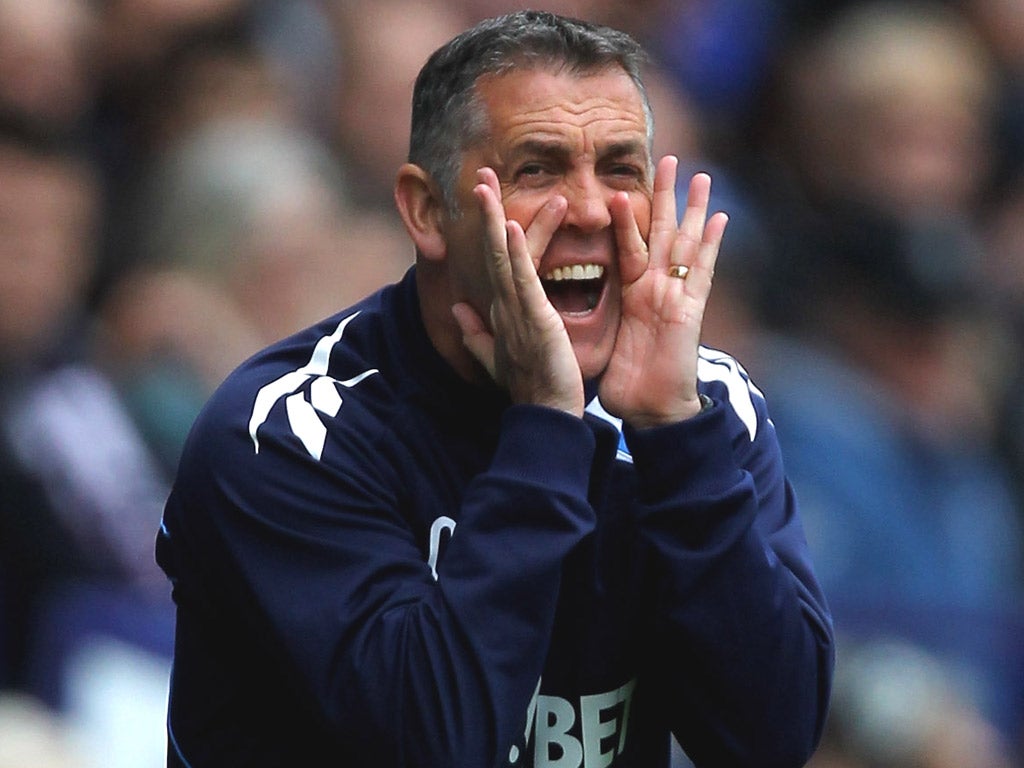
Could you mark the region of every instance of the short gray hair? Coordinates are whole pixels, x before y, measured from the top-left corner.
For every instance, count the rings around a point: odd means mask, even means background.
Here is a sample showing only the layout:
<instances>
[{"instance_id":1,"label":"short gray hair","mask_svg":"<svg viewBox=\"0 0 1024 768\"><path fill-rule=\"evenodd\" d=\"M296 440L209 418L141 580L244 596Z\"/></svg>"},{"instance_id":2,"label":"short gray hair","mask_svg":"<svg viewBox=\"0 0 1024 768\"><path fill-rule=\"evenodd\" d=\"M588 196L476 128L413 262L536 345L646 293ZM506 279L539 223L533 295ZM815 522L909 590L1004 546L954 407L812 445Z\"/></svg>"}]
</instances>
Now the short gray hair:
<instances>
[{"instance_id":1,"label":"short gray hair","mask_svg":"<svg viewBox=\"0 0 1024 768\"><path fill-rule=\"evenodd\" d=\"M486 115L476 95L475 85L482 76L503 73L516 68L564 68L574 74L587 74L618 66L635 82L641 95L647 128L647 140L649 147L653 137L653 117L641 73L647 57L642 47L628 34L606 27L541 11L518 11L483 21L453 39L432 54L419 73L414 86L409 160L428 172L439 186L449 212L456 213L455 185L460 169L462 151L487 137Z\"/></svg>"}]
</instances>

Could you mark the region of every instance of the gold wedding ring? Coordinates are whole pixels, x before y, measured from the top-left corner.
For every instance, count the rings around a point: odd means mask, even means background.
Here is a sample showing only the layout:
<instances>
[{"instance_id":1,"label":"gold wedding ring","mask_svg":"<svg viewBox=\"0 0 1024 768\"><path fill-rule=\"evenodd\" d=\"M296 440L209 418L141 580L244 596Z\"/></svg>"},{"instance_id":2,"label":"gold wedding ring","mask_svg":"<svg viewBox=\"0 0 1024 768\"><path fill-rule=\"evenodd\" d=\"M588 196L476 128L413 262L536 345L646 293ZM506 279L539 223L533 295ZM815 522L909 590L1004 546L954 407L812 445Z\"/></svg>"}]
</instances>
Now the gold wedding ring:
<instances>
[{"instance_id":1,"label":"gold wedding ring","mask_svg":"<svg viewBox=\"0 0 1024 768\"><path fill-rule=\"evenodd\" d=\"M684 279L688 276L690 269L687 265L673 265L669 267L668 272L669 276L677 278Z\"/></svg>"}]
</instances>

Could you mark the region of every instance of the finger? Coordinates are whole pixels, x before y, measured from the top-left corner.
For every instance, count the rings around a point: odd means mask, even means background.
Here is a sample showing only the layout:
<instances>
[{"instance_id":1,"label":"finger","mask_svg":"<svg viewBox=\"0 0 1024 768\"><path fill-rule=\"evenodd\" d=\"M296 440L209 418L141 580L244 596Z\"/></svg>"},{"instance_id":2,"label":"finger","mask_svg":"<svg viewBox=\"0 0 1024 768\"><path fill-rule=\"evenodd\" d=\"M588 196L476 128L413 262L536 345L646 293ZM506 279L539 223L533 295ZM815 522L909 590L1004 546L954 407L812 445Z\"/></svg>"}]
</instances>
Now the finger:
<instances>
[{"instance_id":1,"label":"finger","mask_svg":"<svg viewBox=\"0 0 1024 768\"><path fill-rule=\"evenodd\" d=\"M694 243L686 232L680 231L672 256L673 263L686 264L689 268L689 272L686 276L686 286L689 292L700 294L708 294L711 290L711 284L715 274L715 266L725 233L725 228L729 221L729 216L720 211L711 217L702 232L698 243Z\"/></svg>"},{"instance_id":2,"label":"finger","mask_svg":"<svg viewBox=\"0 0 1024 768\"><path fill-rule=\"evenodd\" d=\"M462 333L463 343L470 352L494 379L496 370L494 337L488 332L483 321L478 314L468 303L461 302L452 306L451 311Z\"/></svg>"},{"instance_id":3,"label":"finger","mask_svg":"<svg viewBox=\"0 0 1024 768\"><path fill-rule=\"evenodd\" d=\"M686 208L672 244L670 263L674 265L686 265L694 274L700 267L698 260L707 233L706 224L707 209L710 196L711 179L707 173L698 173L691 178L688 191ZM690 288L696 288L696 280L688 277Z\"/></svg>"},{"instance_id":4,"label":"finger","mask_svg":"<svg viewBox=\"0 0 1024 768\"><path fill-rule=\"evenodd\" d=\"M691 272L685 280L689 289L706 294L710 291L715 268L729 217L723 212L717 212L709 218L703 232L701 241L690 263Z\"/></svg>"},{"instance_id":5,"label":"finger","mask_svg":"<svg viewBox=\"0 0 1024 768\"><path fill-rule=\"evenodd\" d=\"M711 177L706 173L697 173L691 178L688 190L686 205L678 231L696 245L702 241L704 233L711 188ZM690 263L675 261L673 263Z\"/></svg>"},{"instance_id":6,"label":"finger","mask_svg":"<svg viewBox=\"0 0 1024 768\"><path fill-rule=\"evenodd\" d=\"M541 259L549 244L552 237L564 219L568 206L566 198L560 195L555 195L546 202L536 215L525 232L526 236L525 246L533 261L535 268L539 266Z\"/></svg>"},{"instance_id":7,"label":"finger","mask_svg":"<svg viewBox=\"0 0 1024 768\"><path fill-rule=\"evenodd\" d=\"M528 244L529 237L517 221L509 221L506 225L506 233L509 249L509 258L512 277L518 299L525 311L529 313L541 311L547 308L548 300L542 285L535 261L531 256Z\"/></svg>"},{"instance_id":8,"label":"finger","mask_svg":"<svg viewBox=\"0 0 1024 768\"><path fill-rule=\"evenodd\" d=\"M672 244L676 237L679 224L677 217L676 194L675 189L678 160L675 156L667 155L658 162L655 174L651 214L651 227L648 239L648 247L650 254L650 268L668 268Z\"/></svg>"},{"instance_id":9,"label":"finger","mask_svg":"<svg viewBox=\"0 0 1024 768\"><path fill-rule=\"evenodd\" d=\"M629 196L626 192L618 192L613 197L609 205L615 235L620 276L623 284L630 284L639 278L647 268L648 260L648 247L639 229Z\"/></svg>"},{"instance_id":10,"label":"finger","mask_svg":"<svg viewBox=\"0 0 1024 768\"><path fill-rule=\"evenodd\" d=\"M487 270L492 282L492 287L496 293L506 293L512 289L512 281L508 255L508 247L505 228L506 220L496 176L490 168L483 168L478 171L478 183L473 191L480 206L484 221L484 230Z\"/></svg>"}]
</instances>

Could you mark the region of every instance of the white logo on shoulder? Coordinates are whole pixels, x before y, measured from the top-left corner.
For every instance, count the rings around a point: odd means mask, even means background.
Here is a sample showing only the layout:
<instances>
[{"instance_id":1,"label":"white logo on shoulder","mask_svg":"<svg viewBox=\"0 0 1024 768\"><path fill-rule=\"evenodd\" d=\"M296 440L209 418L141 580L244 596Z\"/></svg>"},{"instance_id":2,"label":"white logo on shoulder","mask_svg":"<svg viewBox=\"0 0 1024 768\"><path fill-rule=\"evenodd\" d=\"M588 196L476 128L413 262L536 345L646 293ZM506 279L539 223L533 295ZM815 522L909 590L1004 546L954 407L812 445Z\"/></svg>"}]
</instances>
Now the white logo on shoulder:
<instances>
[{"instance_id":1,"label":"white logo on shoulder","mask_svg":"<svg viewBox=\"0 0 1024 768\"><path fill-rule=\"evenodd\" d=\"M336 416L343 402L338 386L350 388L379 371L370 369L348 380L340 381L327 375L332 350L341 339L346 327L360 313L356 312L342 320L333 333L319 339L308 363L296 370L288 373L261 388L256 396L249 424L249 433L254 445L255 453L259 453L258 430L266 421L274 405L282 398L286 398L286 408L290 427L312 457L320 460L328 432L317 412L331 417ZM307 401L305 392L299 391L307 381L311 380Z\"/></svg>"},{"instance_id":2,"label":"white logo on shoulder","mask_svg":"<svg viewBox=\"0 0 1024 768\"><path fill-rule=\"evenodd\" d=\"M751 380L747 373L736 359L726 353L708 347L700 346L698 362L698 379L702 381L718 381L726 385L730 404L737 415L747 428L752 442L756 437L758 422L753 397L764 400L764 395Z\"/></svg>"}]
</instances>

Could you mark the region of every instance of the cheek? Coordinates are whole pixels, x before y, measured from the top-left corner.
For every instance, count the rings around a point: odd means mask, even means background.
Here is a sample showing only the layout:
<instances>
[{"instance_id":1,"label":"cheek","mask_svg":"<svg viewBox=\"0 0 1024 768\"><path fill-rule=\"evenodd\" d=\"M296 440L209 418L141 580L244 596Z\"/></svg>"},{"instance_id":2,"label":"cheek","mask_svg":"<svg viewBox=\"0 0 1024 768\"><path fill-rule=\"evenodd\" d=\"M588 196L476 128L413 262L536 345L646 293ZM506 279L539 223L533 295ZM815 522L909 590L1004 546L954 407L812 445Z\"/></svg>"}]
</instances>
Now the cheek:
<instances>
[{"instance_id":1,"label":"cheek","mask_svg":"<svg viewBox=\"0 0 1024 768\"><path fill-rule=\"evenodd\" d=\"M518 222L525 230L529 227L537 214L550 197L550 193L543 195L526 195L518 193L503 199L503 206L507 220Z\"/></svg>"},{"instance_id":2,"label":"cheek","mask_svg":"<svg viewBox=\"0 0 1024 768\"><path fill-rule=\"evenodd\" d=\"M491 298L490 280L485 259L485 247L482 226L469 226L459 230L456 236L449 239L448 264L449 275L452 283L453 299L461 301L467 301L486 318L485 312L489 309Z\"/></svg>"}]
</instances>

